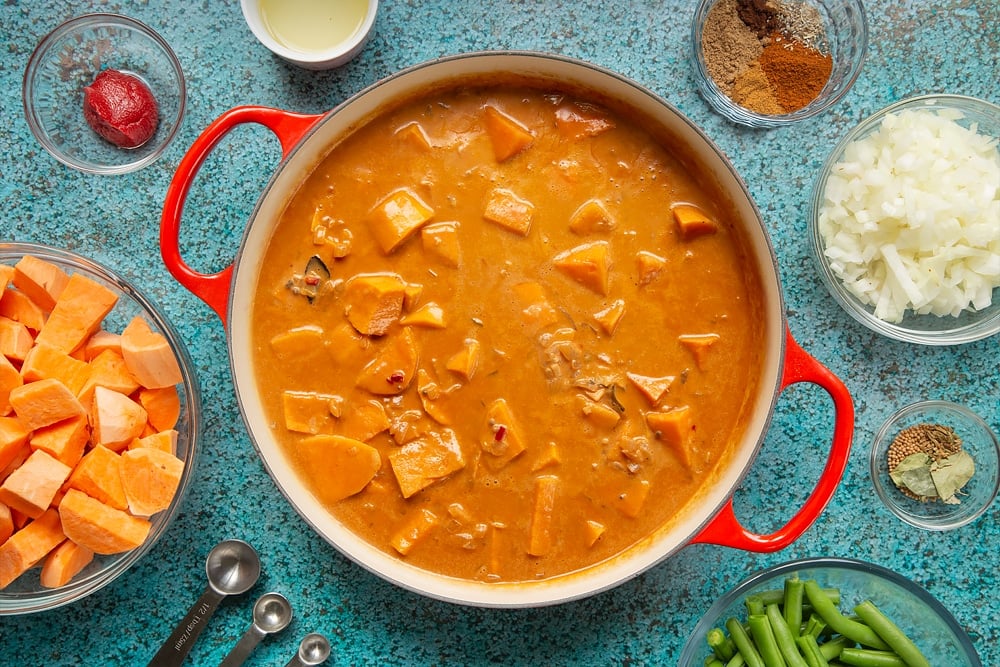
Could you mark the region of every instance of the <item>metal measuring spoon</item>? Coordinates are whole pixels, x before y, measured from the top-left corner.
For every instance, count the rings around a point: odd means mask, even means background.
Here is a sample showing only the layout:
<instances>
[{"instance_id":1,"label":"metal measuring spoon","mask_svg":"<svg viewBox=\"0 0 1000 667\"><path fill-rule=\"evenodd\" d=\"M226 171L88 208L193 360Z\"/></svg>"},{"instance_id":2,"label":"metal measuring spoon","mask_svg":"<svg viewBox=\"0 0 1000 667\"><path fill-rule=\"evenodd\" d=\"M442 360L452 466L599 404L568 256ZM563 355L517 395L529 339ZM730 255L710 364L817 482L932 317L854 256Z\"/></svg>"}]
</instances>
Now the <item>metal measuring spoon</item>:
<instances>
[{"instance_id":1,"label":"metal measuring spoon","mask_svg":"<svg viewBox=\"0 0 1000 667\"><path fill-rule=\"evenodd\" d=\"M310 667L319 665L325 661L331 654L331 647L329 642L324 635L317 633L312 633L305 636L300 642L297 654L284 667Z\"/></svg>"},{"instance_id":2,"label":"metal measuring spoon","mask_svg":"<svg viewBox=\"0 0 1000 667\"><path fill-rule=\"evenodd\" d=\"M253 608L253 621L251 625L233 648L220 664L220 667L236 667L242 664L266 635L280 632L288 626L292 618L292 609L287 599L279 593L267 593L259 598Z\"/></svg>"},{"instance_id":3,"label":"metal measuring spoon","mask_svg":"<svg viewBox=\"0 0 1000 667\"><path fill-rule=\"evenodd\" d=\"M208 586L150 662L148 667L173 667L181 665L223 597L244 593L254 586L260 576L261 568L258 553L248 544L240 540L226 540L216 545L206 558L206 570Z\"/></svg>"}]
</instances>

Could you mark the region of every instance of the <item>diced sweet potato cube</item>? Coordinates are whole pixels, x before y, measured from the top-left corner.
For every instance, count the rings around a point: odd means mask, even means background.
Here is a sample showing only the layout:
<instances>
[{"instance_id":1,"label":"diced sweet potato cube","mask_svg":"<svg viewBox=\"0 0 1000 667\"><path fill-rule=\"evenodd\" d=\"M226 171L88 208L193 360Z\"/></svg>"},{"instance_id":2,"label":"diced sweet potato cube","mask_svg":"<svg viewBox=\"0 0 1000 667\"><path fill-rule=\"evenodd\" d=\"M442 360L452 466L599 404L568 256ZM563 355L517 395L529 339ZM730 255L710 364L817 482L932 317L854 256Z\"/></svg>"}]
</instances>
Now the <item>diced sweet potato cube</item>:
<instances>
[{"instance_id":1,"label":"diced sweet potato cube","mask_svg":"<svg viewBox=\"0 0 1000 667\"><path fill-rule=\"evenodd\" d=\"M32 518L38 518L49 507L60 488L69 476L72 469L45 452L36 449L23 464L9 475L0 487L0 501Z\"/></svg>"},{"instance_id":2,"label":"diced sweet potato cube","mask_svg":"<svg viewBox=\"0 0 1000 667\"><path fill-rule=\"evenodd\" d=\"M609 244L605 241L596 241L581 245L558 254L553 259L553 264L566 275L580 284L601 295L607 295L608 290L610 263Z\"/></svg>"},{"instance_id":3,"label":"diced sweet potato cube","mask_svg":"<svg viewBox=\"0 0 1000 667\"><path fill-rule=\"evenodd\" d=\"M0 589L4 589L17 578L37 563L62 542L65 538L60 522L59 516L55 510L50 509L17 531L0 546Z\"/></svg>"},{"instance_id":4,"label":"diced sweet potato cube","mask_svg":"<svg viewBox=\"0 0 1000 667\"><path fill-rule=\"evenodd\" d=\"M551 467L558 467L562 460L562 454L559 446L556 442L550 441L542 447L539 455L530 469L535 472Z\"/></svg>"},{"instance_id":5,"label":"diced sweet potato cube","mask_svg":"<svg viewBox=\"0 0 1000 667\"><path fill-rule=\"evenodd\" d=\"M390 543L401 556L407 556L411 551L433 528L439 524L439 518L430 509L420 508L411 514L406 521L393 536Z\"/></svg>"},{"instance_id":6,"label":"diced sweet potato cube","mask_svg":"<svg viewBox=\"0 0 1000 667\"><path fill-rule=\"evenodd\" d=\"M640 515L645 502L648 497L651 487L650 481L646 480L629 477L622 488L618 492L614 499L614 505L618 511L630 518L636 518Z\"/></svg>"},{"instance_id":7,"label":"diced sweet potato cube","mask_svg":"<svg viewBox=\"0 0 1000 667\"><path fill-rule=\"evenodd\" d=\"M588 421L601 428L607 430L613 429L619 422L621 418L621 414L611 407L591 400L581 396L579 396L581 412Z\"/></svg>"},{"instance_id":8,"label":"diced sweet potato cube","mask_svg":"<svg viewBox=\"0 0 1000 667\"><path fill-rule=\"evenodd\" d=\"M65 540L46 556L40 575L40 582L42 586L49 588L57 588L63 586L79 573L93 560L94 552L77 544L71 540Z\"/></svg>"},{"instance_id":9,"label":"diced sweet potato cube","mask_svg":"<svg viewBox=\"0 0 1000 667\"><path fill-rule=\"evenodd\" d=\"M364 367L357 381L358 386L376 395L394 395L405 391L415 376L419 359L419 351L410 328L403 328L398 334L388 337L377 350L375 358Z\"/></svg>"},{"instance_id":10,"label":"diced sweet potato cube","mask_svg":"<svg viewBox=\"0 0 1000 667\"><path fill-rule=\"evenodd\" d=\"M122 510L129 509L122 482L121 470L122 458L118 453L98 444L85 454L68 478L67 487L79 490L109 506Z\"/></svg>"},{"instance_id":11,"label":"diced sweet potato cube","mask_svg":"<svg viewBox=\"0 0 1000 667\"><path fill-rule=\"evenodd\" d=\"M7 288L0 299L0 317L6 318L21 323L27 328L35 332L39 332L46 322L46 316L45 311L25 294L12 288Z\"/></svg>"},{"instance_id":12,"label":"diced sweet potato cube","mask_svg":"<svg viewBox=\"0 0 1000 667\"><path fill-rule=\"evenodd\" d=\"M317 435L302 439L297 443L294 455L301 471L314 483L310 485L323 503L331 504L356 494L363 490L374 477L381 467L381 457L377 449L359 440L338 435Z\"/></svg>"},{"instance_id":13,"label":"diced sweet potato cube","mask_svg":"<svg viewBox=\"0 0 1000 667\"><path fill-rule=\"evenodd\" d=\"M6 468L28 442L32 430L16 416L5 416L0 418L0 470Z\"/></svg>"},{"instance_id":14,"label":"diced sweet potato cube","mask_svg":"<svg viewBox=\"0 0 1000 667\"><path fill-rule=\"evenodd\" d=\"M11 509L5 504L0 501L0 544L3 544L14 533L14 524Z\"/></svg>"},{"instance_id":15,"label":"diced sweet potato cube","mask_svg":"<svg viewBox=\"0 0 1000 667\"><path fill-rule=\"evenodd\" d=\"M486 463L493 469L500 469L523 452L526 448L520 428L516 422L513 412L505 399L499 398L491 402L486 411L484 421L483 432L480 438L480 447L486 455Z\"/></svg>"},{"instance_id":16,"label":"diced sweet potato cube","mask_svg":"<svg viewBox=\"0 0 1000 667\"><path fill-rule=\"evenodd\" d=\"M16 263L12 282L19 290L25 294L45 311L51 311L69 280L69 275L57 266L51 263L30 255L25 255Z\"/></svg>"},{"instance_id":17,"label":"diced sweet potato cube","mask_svg":"<svg viewBox=\"0 0 1000 667\"><path fill-rule=\"evenodd\" d=\"M75 395L79 393L89 379L91 372L91 368L86 362L73 358L61 350L44 343L38 343L29 352L25 358L21 369L21 373L24 381L29 382L50 378L59 379Z\"/></svg>"},{"instance_id":18,"label":"diced sweet potato cube","mask_svg":"<svg viewBox=\"0 0 1000 667\"><path fill-rule=\"evenodd\" d=\"M412 121L405 124L393 132L396 136L410 143L412 146L421 150L428 150L433 146L424 129L421 124L415 121Z\"/></svg>"},{"instance_id":19,"label":"diced sweet potato cube","mask_svg":"<svg viewBox=\"0 0 1000 667\"><path fill-rule=\"evenodd\" d=\"M570 103L563 105L556 109L555 116L556 125L560 132L565 136L577 139L596 136L617 126L601 109L592 105L579 103Z\"/></svg>"},{"instance_id":20,"label":"diced sweet potato cube","mask_svg":"<svg viewBox=\"0 0 1000 667\"><path fill-rule=\"evenodd\" d=\"M3 292L12 282L14 274L14 267L6 264L0 264L0 299L2 299Z\"/></svg>"},{"instance_id":21,"label":"diced sweet potato cube","mask_svg":"<svg viewBox=\"0 0 1000 667\"><path fill-rule=\"evenodd\" d=\"M90 430L88 421L85 416L78 416L35 430L32 434L29 441L32 448L46 452L67 466L74 467L79 463L90 437Z\"/></svg>"},{"instance_id":22,"label":"diced sweet potato cube","mask_svg":"<svg viewBox=\"0 0 1000 667\"><path fill-rule=\"evenodd\" d=\"M430 485L443 479L465 467L464 455L453 431L446 429L441 432L431 432L427 436L416 439L393 451L389 455L390 463L404 498L408 498Z\"/></svg>"},{"instance_id":23,"label":"diced sweet potato cube","mask_svg":"<svg viewBox=\"0 0 1000 667\"><path fill-rule=\"evenodd\" d=\"M435 211L411 189L404 188L392 192L376 205L368 215L369 228L384 253L388 254L392 252L425 224L431 220Z\"/></svg>"},{"instance_id":24,"label":"diced sweet potato cube","mask_svg":"<svg viewBox=\"0 0 1000 667\"><path fill-rule=\"evenodd\" d=\"M446 369L458 375L467 381L471 380L477 370L481 355L481 346L477 339L471 338L466 338L463 343L463 349L449 358L446 364Z\"/></svg>"},{"instance_id":25,"label":"diced sweet potato cube","mask_svg":"<svg viewBox=\"0 0 1000 667\"><path fill-rule=\"evenodd\" d=\"M521 123L509 115L492 106L487 105L484 109L485 125L487 133L490 139L497 162L504 162L529 146L533 141L534 137L531 131Z\"/></svg>"},{"instance_id":26,"label":"diced sweet potato cube","mask_svg":"<svg viewBox=\"0 0 1000 667\"><path fill-rule=\"evenodd\" d=\"M403 309L407 311L412 310L419 301L424 289L422 284L414 283L407 283L404 289L404 294Z\"/></svg>"},{"instance_id":27,"label":"diced sweet potato cube","mask_svg":"<svg viewBox=\"0 0 1000 667\"><path fill-rule=\"evenodd\" d=\"M614 334L624 315L625 311L625 302L622 298L613 302L607 307L595 313L594 318L606 335L611 336Z\"/></svg>"},{"instance_id":28,"label":"diced sweet potato cube","mask_svg":"<svg viewBox=\"0 0 1000 667\"><path fill-rule=\"evenodd\" d=\"M707 215L703 210L696 206L688 204L677 204L672 207L672 212L682 239L689 240L708 234L713 234L718 231L718 223Z\"/></svg>"},{"instance_id":29,"label":"diced sweet potato cube","mask_svg":"<svg viewBox=\"0 0 1000 667\"><path fill-rule=\"evenodd\" d=\"M390 422L383 406L378 400L371 400L353 406L342 415L341 426L341 433L348 437L366 442L370 440L376 435L390 429Z\"/></svg>"},{"instance_id":30,"label":"diced sweet potato cube","mask_svg":"<svg viewBox=\"0 0 1000 667\"><path fill-rule=\"evenodd\" d=\"M400 323L405 326L415 326L434 329L442 329L446 327L444 311L438 303L434 302L428 302L412 312L400 318Z\"/></svg>"},{"instance_id":31,"label":"diced sweet potato cube","mask_svg":"<svg viewBox=\"0 0 1000 667\"><path fill-rule=\"evenodd\" d=\"M141 388L138 395L139 403L147 413L148 424L153 430L158 432L173 429L177 424L181 410L180 397L176 385L166 387L154 388Z\"/></svg>"},{"instance_id":32,"label":"diced sweet potato cube","mask_svg":"<svg viewBox=\"0 0 1000 667\"><path fill-rule=\"evenodd\" d=\"M282 393L282 401L285 426L290 431L314 435L321 434L333 434L337 423L337 417L340 413L341 398L337 396L310 391L295 391L287 390Z\"/></svg>"},{"instance_id":33,"label":"diced sweet potato cube","mask_svg":"<svg viewBox=\"0 0 1000 667\"><path fill-rule=\"evenodd\" d=\"M83 386L77 393L78 397L84 405L90 405L93 400L93 394L95 386L100 386L127 395L133 394L141 386L129 370L120 352L108 349L101 352L89 362L89 377Z\"/></svg>"},{"instance_id":34,"label":"diced sweet potato cube","mask_svg":"<svg viewBox=\"0 0 1000 667\"><path fill-rule=\"evenodd\" d=\"M402 312L406 283L399 275L392 273L357 274L346 282L343 294L347 318L358 332L366 335L379 336L386 334L392 324L398 320Z\"/></svg>"},{"instance_id":35,"label":"diced sweet potato cube","mask_svg":"<svg viewBox=\"0 0 1000 667\"><path fill-rule=\"evenodd\" d=\"M52 378L29 383L13 389L10 393L10 402L19 418L29 429L38 429L72 417L86 415L86 410L73 393L59 380Z\"/></svg>"},{"instance_id":36,"label":"diced sweet potato cube","mask_svg":"<svg viewBox=\"0 0 1000 667\"><path fill-rule=\"evenodd\" d=\"M534 214L534 207L532 203L520 197L510 190L503 188L496 188L491 192L483 214L485 219L505 229L521 236L528 236Z\"/></svg>"},{"instance_id":37,"label":"diced sweet potato cube","mask_svg":"<svg viewBox=\"0 0 1000 667\"><path fill-rule=\"evenodd\" d=\"M117 303L118 297L113 291L79 273L74 273L69 279L44 325L36 337L36 343L47 343L70 354L86 342L89 337L99 329L103 320Z\"/></svg>"},{"instance_id":38,"label":"diced sweet potato cube","mask_svg":"<svg viewBox=\"0 0 1000 667\"><path fill-rule=\"evenodd\" d=\"M149 517L168 508L175 497L184 469L184 462L171 453L150 447L140 447L123 452L121 456L121 480L129 511L134 516Z\"/></svg>"},{"instance_id":39,"label":"diced sweet potato cube","mask_svg":"<svg viewBox=\"0 0 1000 667\"><path fill-rule=\"evenodd\" d=\"M678 337L679 342L692 354L699 369L703 368L704 363L709 349L722 338L718 334L712 333L706 334L690 334L682 335Z\"/></svg>"},{"instance_id":40,"label":"diced sweet potato cube","mask_svg":"<svg viewBox=\"0 0 1000 667\"><path fill-rule=\"evenodd\" d=\"M9 360L23 361L30 351L35 342L27 326L22 323L6 317L0 316L0 354Z\"/></svg>"},{"instance_id":41,"label":"diced sweet potato cube","mask_svg":"<svg viewBox=\"0 0 1000 667\"><path fill-rule=\"evenodd\" d=\"M536 333L554 324L559 321L559 314L550 303L542 285L536 282L527 282L515 285L513 289L522 309L521 313L523 321L530 333Z\"/></svg>"},{"instance_id":42,"label":"diced sweet potato cube","mask_svg":"<svg viewBox=\"0 0 1000 667\"><path fill-rule=\"evenodd\" d=\"M324 330L316 325L305 325L300 327L296 327L275 336L270 340L271 347L278 359L291 359L314 355L324 349Z\"/></svg>"},{"instance_id":43,"label":"diced sweet potato cube","mask_svg":"<svg viewBox=\"0 0 1000 667\"><path fill-rule=\"evenodd\" d=\"M170 429L160 432L154 433L135 439L129 444L128 449L134 449L144 447L148 447L171 453L175 453L178 434L177 430Z\"/></svg>"},{"instance_id":44,"label":"diced sweet potato cube","mask_svg":"<svg viewBox=\"0 0 1000 667\"><path fill-rule=\"evenodd\" d=\"M147 388L161 388L175 385L183 382L183 377L176 357L166 337L162 334L152 330L147 322L140 316L135 316L121 333L122 356L129 371L141 385Z\"/></svg>"},{"instance_id":45,"label":"diced sweet potato cube","mask_svg":"<svg viewBox=\"0 0 1000 667\"><path fill-rule=\"evenodd\" d=\"M448 221L428 224L421 229L421 238L424 251L448 267L456 268L460 265L461 255L461 249L458 232L460 226L458 222Z\"/></svg>"},{"instance_id":46,"label":"diced sweet potato cube","mask_svg":"<svg viewBox=\"0 0 1000 667\"><path fill-rule=\"evenodd\" d=\"M121 355L121 334L111 332L104 330L99 330L88 339L83 348L84 352L84 359L89 362L93 360L103 352L109 350Z\"/></svg>"},{"instance_id":47,"label":"diced sweet potato cube","mask_svg":"<svg viewBox=\"0 0 1000 667\"><path fill-rule=\"evenodd\" d=\"M560 479L553 475L543 475L536 478L535 483L535 500L531 520L527 553L533 556L544 556L549 554L553 547L552 525L555 508L555 503L560 485Z\"/></svg>"},{"instance_id":48,"label":"diced sweet potato cube","mask_svg":"<svg viewBox=\"0 0 1000 667\"><path fill-rule=\"evenodd\" d=\"M19 371L7 358L6 356L0 355L0 416L7 415L13 410L9 400L10 391L24 384L23 380Z\"/></svg>"},{"instance_id":49,"label":"diced sweet potato cube","mask_svg":"<svg viewBox=\"0 0 1000 667\"><path fill-rule=\"evenodd\" d=\"M144 518L132 516L126 512L109 506L76 489L69 489L59 504L59 516L66 537L98 554L107 555L128 551L142 545L149 533L152 524Z\"/></svg>"},{"instance_id":50,"label":"diced sweet potato cube","mask_svg":"<svg viewBox=\"0 0 1000 667\"><path fill-rule=\"evenodd\" d=\"M643 286L650 284L658 279L661 275L666 266L666 260L656 254L646 251L639 251L636 256L638 276L638 285Z\"/></svg>"},{"instance_id":51,"label":"diced sweet potato cube","mask_svg":"<svg viewBox=\"0 0 1000 667\"><path fill-rule=\"evenodd\" d=\"M450 424L451 420L448 415L442 408L438 402L442 395L442 390L438 384L425 369L419 369L417 375L417 392L420 398L425 412L438 423L444 425Z\"/></svg>"},{"instance_id":52,"label":"diced sweet potato cube","mask_svg":"<svg viewBox=\"0 0 1000 667\"><path fill-rule=\"evenodd\" d=\"M605 234L609 233L615 229L616 223L601 201L592 199L580 206L570 217L569 227L572 232L582 236L598 233Z\"/></svg>"},{"instance_id":53,"label":"diced sweet potato cube","mask_svg":"<svg viewBox=\"0 0 1000 667\"><path fill-rule=\"evenodd\" d=\"M629 372L625 375L647 400L651 406L656 407L667 393L675 380L675 376L647 376Z\"/></svg>"},{"instance_id":54,"label":"diced sweet potato cube","mask_svg":"<svg viewBox=\"0 0 1000 667\"><path fill-rule=\"evenodd\" d=\"M650 412L646 414L646 422L658 440L663 442L670 447L681 461L688 467L691 462L690 439L695 427L689 406L684 405L664 412Z\"/></svg>"},{"instance_id":55,"label":"diced sweet potato cube","mask_svg":"<svg viewBox=\"0 0 1000 667\"><path fill-rule=\"evenodd\" d=\"M585 542L588 547L592 547L604 533L606 530L606 526L600 522L593 520L587 520L585 523Z\"/></svg>"},{"instance_id":56,"label":"diced sweet potato cube","mask_svg":"<svg viewBox=\"0 0 1000 667\"><path fill-rule=\"evenodd\" d=\"M93 429L92 436L95 443L103 445L115 451L122 451L134 438L141 437L147 423L147 415L145 409L129 397L118 392L97 386L94 390L93 410L91 417Z\"/></svg>"}]
</instances>

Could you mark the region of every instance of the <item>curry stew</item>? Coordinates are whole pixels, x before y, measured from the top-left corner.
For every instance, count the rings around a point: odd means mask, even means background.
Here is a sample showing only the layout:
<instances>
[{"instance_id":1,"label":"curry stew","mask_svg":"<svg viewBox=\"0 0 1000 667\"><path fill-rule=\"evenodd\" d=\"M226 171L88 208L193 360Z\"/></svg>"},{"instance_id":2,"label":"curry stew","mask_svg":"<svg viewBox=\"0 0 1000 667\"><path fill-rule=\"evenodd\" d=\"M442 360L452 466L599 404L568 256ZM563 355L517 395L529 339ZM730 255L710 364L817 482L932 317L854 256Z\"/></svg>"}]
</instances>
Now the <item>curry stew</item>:
<instances>
[{"instance_id":1,"label":"curry stew","mask_svg":"<svg viewBox=\"0 0 1000 667\"><path fill-rule=\"evenodd\" d=\"M764 328L759 281L736 221L717 191L626 114L549 88L484 84L434 92L386 111L338 142L294 195L277 223L260 270L252 317L255 375L275 436L310 490L336 518L377 547L425 569L461 578L507 582L535 580L576 571L619 554L666 524L717 471L744 430L761 365Z\"/></svg>"}]
</instances>

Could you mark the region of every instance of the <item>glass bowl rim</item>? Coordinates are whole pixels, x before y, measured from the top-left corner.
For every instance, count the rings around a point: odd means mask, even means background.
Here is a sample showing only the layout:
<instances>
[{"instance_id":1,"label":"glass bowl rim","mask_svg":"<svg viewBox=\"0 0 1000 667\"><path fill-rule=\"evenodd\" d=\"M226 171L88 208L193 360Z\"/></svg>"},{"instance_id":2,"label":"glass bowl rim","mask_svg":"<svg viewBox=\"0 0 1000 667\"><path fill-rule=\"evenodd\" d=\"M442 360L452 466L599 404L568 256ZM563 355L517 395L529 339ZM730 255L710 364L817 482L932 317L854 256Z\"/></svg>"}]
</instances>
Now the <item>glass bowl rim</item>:
<instances>
[{"instance_id":1,"label":"glass bowl rim","mask_svg":"<svg viewBox=\"0 0 1000 667\"><path fill-rule=\"evenodd\" d=\"M176 518L185 499L194 476L200 446L201 422L201 390L193 361L181 337L156 303L129 281L115 271L92 259L72 251L38 243L0 241L0 256L20 256L31 254L43 259L51 258L74 265L78 269L96 275L133 300L150 316L154 325L168 340L177 357L184 384L183 412L188 418L188 435L185 439L187 447L184 459L184 467L177 491L169 507L156 515L164 517L143 543L131 551L111 556L113 562L101 565L100 570L56 588L40 588L30 591L13 592L0 590L0 617L22 615L46 611L74 603L110 585L150 552Z\"/></svg>"},{"instance_id":2,"label":"glass bowl rim","mask_svg":"<svg viewBox=\"0 0 1000 667\"><path fill-rule=\"evenodd\" d=\"M802 558L770 566L755 572L742 580L717 598L708 609L699 617L681 650L678 667L688 667L698 664L697 656L704 638L703 626L709 626L708 620L716 621L727 608L748 591L780 576L804 570L825 568L847 570L872 575L896 585L913 595L942 621L952 632L958 640L959 650L971 659L972 667L982 667L981 659L966 631L948 609L923 587L902 574L883 566L858 559L827 556Z\"/></svg>"},{"instance_id":3,"label":"glass bowl rim","mask_svg":"<svg viewBox=\"0 0 1000 667\"><path fill-rule=\"evenodd\" d=\"M931 523L914 516L890 498L888 488L879 471L880 458L879 453L879 445L888 438L890 430L902 419L929 409L942 411L957 415L981 429L988 437L993 446L990 450L994 455L995 471L1000 465L1000 440L988 423L976 412L965 406L948 400L932 399L913 402L893 412L882 424L872 440L872 444L869 450L869 474L877 495L886 508L905 523L924 530L941 532L961 527L977 519L989 509L1000 490L1000 474L994 472L991 491L987 494L985 502L974 511L958 519L939 523Z\"/></svg>"},{"instance_id":4,"label":"glass bowl rim","mask_svg":"<svg viewBox=\"0 0 1000 667\"><path fill-rule=\"evenodd\" d=\"M1000 332L1000 307L995 303L996 312L977 322L947 329L929 331L902 326L879 319L847 291L824 258L824 246L818 220L826 184L834 166L842 157L848 146L877 127L887 115L903 109L918 108L955 109L965 111L974 107L977 111L995 114L1000 128L1000 106L984 99L966 95L946 93L929 93L903 98L873 112L850 129L830 151L813 183L808 212L808 222L811 254L823 283L834 299L849 316L870 330L897 341L932 346L944 346L970 343L990 337Z\"/></svg>"},{"instance_id":5,"label":"glass bowl rim","mask_svg":"<svg viewBox=\"0 0 1000 667\"><path fill-rule=\"evenodd\" d=\"M852 62L848 75L837 90L826 96L821 96L804 107L793 112L780 114L760 114L738 104L722 91L707 70L701 45L705 18L708 11L721 0L699 0L692 18L690 35L696 79L699 87L710 106L728 120L751 128L766 129L778 128L820 115L843 99L857 81L867 59L869 40L869 23L863 0L848 0L855 4L860 17L858 57ZM824 0L812 0L820 4Z\"/></svg>"},{"instance_id":6,"label":"glass bowl rim","mask_svg":"<svg viewBox=\"0 0 1000 667\"><path fill-rule=\"evenodd\" d=\"M45 35L37 44L30 56L22 78L22 104L26 120L33 135L49 154L65 165L85 173L102 175L123 174L140 169L156 161L165 151L179 131L186 108L186 79L181 63L169 43L155 30L144 22L124 15L106 12L96 12L79 15L63 21ZM88 27L97 25L125 26L153 41L166 56L170 69L174 72L177 85L177 113L172 122L170 130L152 151L138 159L116 165L98 165L94 163L80 161L63 151L49 139L37 112L34 97L35 82L41 62L48 54L52 46L81 27Z\"/></svg>"}]
</instances>

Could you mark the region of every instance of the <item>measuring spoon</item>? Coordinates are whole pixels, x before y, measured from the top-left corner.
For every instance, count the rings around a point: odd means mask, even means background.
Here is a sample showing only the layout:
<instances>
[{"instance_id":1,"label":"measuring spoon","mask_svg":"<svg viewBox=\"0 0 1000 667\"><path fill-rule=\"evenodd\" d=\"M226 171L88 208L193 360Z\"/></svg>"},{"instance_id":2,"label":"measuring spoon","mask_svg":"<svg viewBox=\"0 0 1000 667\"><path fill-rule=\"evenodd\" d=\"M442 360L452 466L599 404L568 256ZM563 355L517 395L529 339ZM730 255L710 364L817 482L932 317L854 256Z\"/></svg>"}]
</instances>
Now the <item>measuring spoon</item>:
<instances>
[{"instance_id":1,"label":"measuring spoon","mask_svg":"<svg viewBox=\"0 0 1000 667\"><path fill-rule=\"evenodd\" d=\"M292 618L292 609L287 599L279 593L267 593L259 598L253 608L253 622L238 642L220 664L220 667L236 667L242 664L260 642L266 635L279 632L288 626Z\"/></svg>"},{"instance_id":2,"label":"measuring spoon","mask_svg":"<svg viewBox=\"0 0 1000 667\"><path fill-rule=\"evenodd\" d=\"M208 586L150 662L147 667L175 667L181 665L223 597L245 593L257 582L261 571L259 556L252 546L240 540L226 540L216 545L206 558L206 570Z\"/></svg>"},{"instance_id":3,"label":"measuring spoon","mask_svg":"<svg viewBox=\"0 0 1000 667\"><path fill-rule=\"evenodd\" d=\"M329 642L324 635L317 633L312 633L305 636L300 642L297 654L284 666L287 667L310 667L319 665L325 661L331 654L331 647Z\"/></svg>"}]
</instances>

